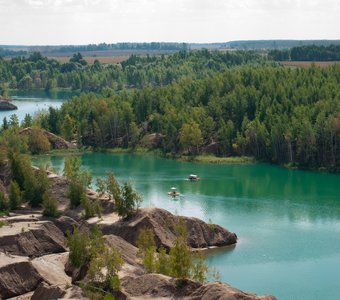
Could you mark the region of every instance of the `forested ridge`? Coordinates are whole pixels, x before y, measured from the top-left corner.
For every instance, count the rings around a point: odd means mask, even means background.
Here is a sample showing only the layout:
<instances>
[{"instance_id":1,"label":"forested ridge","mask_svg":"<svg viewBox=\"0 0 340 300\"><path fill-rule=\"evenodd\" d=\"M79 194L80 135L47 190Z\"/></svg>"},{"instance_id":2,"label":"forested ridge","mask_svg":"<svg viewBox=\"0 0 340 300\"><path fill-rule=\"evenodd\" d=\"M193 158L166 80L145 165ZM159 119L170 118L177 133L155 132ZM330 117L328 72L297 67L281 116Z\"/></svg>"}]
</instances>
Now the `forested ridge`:
<instances>
[{"instance_id":1,"label":"forested ridge","mask_svg":"<svg viewBox=\"0 0 340 300\"><path fill-rule=\"evenodd\" d=\"M157 133L162 137L160 146L164 152L183 153L194 155L208 151L218 155L247 155L254 156L258 159L282 164L287 163L295 164L301 167L324 167L338 170L340 162L340 66L335 65L325 69L314 67L306 69L294 69L279 67L252 67L246 66L225 71L200 80L183 79L178 83L156 88L145 88L128 93L115 94L107 90L100 96L90 93L76 97L64 104L60 110L50 110L50 114L41 120L42 125L53 132L69 137L76 135L82 144L97 147L136 147L144 136L151 133Z\"/></svg>"},{"instance_id":2,"label":"forested ridge","mask_svg":"<svg viewBox=\"0 0 340 300\"><path fill-rule=\"evenodd\" d=\"M305 69L279 67L251 52L239 52L225 53L203 50L189 52L185 51L164 57L144 57L133 56L119 65L82 65L81 56L75 55L72 59L78 70L65 73L61 72L62 65L53 69L50 62L36 53L36 60L19 58L19 61L36 66L44 60L51 69L51 77L57 78L69 75L78 75L82 84L88 80L93 84L95 78L104 82L97 93L84 93L64 103L60 110L51 108L47 114L40 114L33 123L68 139L77 139L80 145L97 148L146 146L159 148L166 153L195 155L203 153L211 153L221 156L255 156L258 160L309 168L326 168L330 170L339 170L340 160L340 65L335 65L322 69L315 66ZM106 73L116 69L125 87L118 91L106 82ZM30 118L25 118L23 126L30 126L32 122ZM2 129L10 128L12 123L6 121ZM144 81L133 81L143 73ZM134 80L128 77L132 74L140 74ZM8 77L1 77L4 83ZM2 66L9 62L2 61ZM152 142L145 142L149 138Z\"/></svg>"},{"instance_id":3,"label":"forested ridge","mask_svg":"<svg viewBox=\"0 0 340 300\"><path fill-rule=\"evenodd\" d=\"M120 90L124 88L139 88L147 85L152 86L166 85L179 80L184 77L188 77L196 79L203 78L208 75L218 71L219 72L233 66L249 63L258 63L263 64L268 63L262 58L253 52L243 52L239 51L225 53L216 51L201 50L199 51L181 51L172 55L164 56L148 56L142 57L135 55L131 55L129 59L119 64L101 64L97 59L93 65L88 65L80 53L74 54L70 61L62 64L56 60L45 57L38 52L31 54L28 58L22 57L16 57L9 60L0 59L0 87L10 89L31 89L42 88L48 90L55 88L70 88L75 90L99 92L104 88L111 88L116 90Z\"/></svg>"}]
</instances>

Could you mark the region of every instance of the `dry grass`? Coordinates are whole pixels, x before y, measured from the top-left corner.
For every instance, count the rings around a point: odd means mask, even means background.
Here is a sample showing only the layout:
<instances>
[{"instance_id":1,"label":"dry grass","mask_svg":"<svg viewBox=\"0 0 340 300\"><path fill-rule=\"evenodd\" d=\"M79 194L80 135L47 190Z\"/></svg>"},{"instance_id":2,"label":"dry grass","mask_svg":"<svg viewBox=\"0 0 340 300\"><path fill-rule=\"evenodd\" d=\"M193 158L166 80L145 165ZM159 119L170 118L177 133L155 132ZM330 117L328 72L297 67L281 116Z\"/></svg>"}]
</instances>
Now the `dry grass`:
<instances>
[{"instance_id":1,"label":"dry grass","mask_svg":"<svg viewBox=\"0 0 340 300\"><path fill-rule=\"evenodd\" d=\"M87 61L88 64L93 64L96 59L101 63L104 64L110 64L119 63L128 59L130 57L128 56L86 56L82 57ZM60 63L64 63L69 61L71 57L69 56L61 56L57 57L49 57L56 60L60 62Z\"/></svg>"},{"instance_id":2,"label":"dry grass","mask_svg":"<svg viewBox=\"0 0 340 300\"><path fill-rule=\"evenodd\" d=\"M334 64L340 64L340 61L282 61L281 64L285 65L283 66L296 67L301 67L305 68L309 67L313 64L319 67L324 68Z\"/></svg>"}]
</instances>

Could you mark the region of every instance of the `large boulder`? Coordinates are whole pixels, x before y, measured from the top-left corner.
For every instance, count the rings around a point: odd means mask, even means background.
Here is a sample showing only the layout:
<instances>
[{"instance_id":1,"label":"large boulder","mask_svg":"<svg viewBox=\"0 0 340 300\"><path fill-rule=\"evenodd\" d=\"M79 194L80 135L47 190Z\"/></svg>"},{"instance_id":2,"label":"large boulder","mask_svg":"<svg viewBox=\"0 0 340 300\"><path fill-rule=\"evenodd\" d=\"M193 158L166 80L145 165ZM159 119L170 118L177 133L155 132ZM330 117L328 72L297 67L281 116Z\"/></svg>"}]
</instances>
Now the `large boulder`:
<instances>
[{"instance_id":1,"label":"large boulder","mask_svg":"<svg viewBox=\"0 0 340 300\"><path fill-rule=\"evenodd\" d=\"M71 286L68 288L64 286L50 285L47 284L43 282L38 287L33 294L29 299L34 300L48 300L63 299L67 299L69 300L71 299L84 300L89 298L84 297L82 290L79 287L75 286Z\"/></svg>"},{"instance_id":2,"label":"large boulder","mask_svg":"<svg viewBox=\"0 0 340 300\"><path fill-rule=\"evenodd\" d=\"M31 298L31 300L40 300L42 299L47 300L51 300L63 298L63 297L66 293L66 291L60 287L58 286L51 286L43 282L44 283L41 283L35 291Z\"/></svg>"},{"instance_id":3,"label":"large boulder","mask_svg":"<svg viewBox=\"0 0 340 300\"><path fill-rule=\"evenodd\" d=\"M175 279L164 275L151 273L152 274L145 274L141 276L137 277L133 277L129 276L125 277L121 280L121 295L117 295L117 300L124 299L152 299L150 298L159 299L184 299L184 297L187 297L201 285L196 282L190 280L186 280L181 283L181 288L177 287Z\"/></svg>"},{"instance_id":4,"label":"large boulder","mask_svg":"<svg viewBox=\"0 0 340 300\"><path fill-rule=\"evenodd\" d=\"M137 243L138 235L141 229L152 229L155 235L157 247L162 246L169 250L174 244L176 237L176 224L182 222L186 225L188 232L188 244L193 248L202 248L232 245L237 242L237 235L218 225L212 224L208 224L199 219L179 216L176 216L163 209L155 208L148 208L146 209L141 209L132 217L128 220L121 220L110 225L101 225L104 234L112 234L120 236L131 244L136 245Z\"/></svg>"},{"instance_id":5,"label":"large boulder","mask_svg":"<svg viewBox=\"0 0 340 300\"><path fill-rule=\"evenodd\" d=\"M18 109L18 107L10 102L9 101L8 99L0 99L0 111L14 110Z\"/></svg>"},{"instance_id":6,"label":"large boulder","mask_svg":"<svg viewBox=\"0 0 340 300\"><path fill-rule=\"evenodd\" d=\"M65 236L68 232L73 234L74 228L78 228L80 226L79 222L78 222L72 218L67 216L62 216L58 218L46 218L55 224L64 234Z\"/></svg>"},{"instance_id":7,"label":"large boulder","mask_svg":"<svg viewBox=\"0 0 340 300\"><path fill-rule=\"evenodd\" d=\"M119 236L111 235L106 235L108 236L104 236L106 244L109 247L115 247L120 253L123 260L130 265L134 266L139 267L140 265L137 258L138 248L137 248L120 237Z\"/></svg>"},{"instance_id":8,"label":"large boulder","mask_svg":"<svg viewBox=\"0 0 340 300\"><path fill-rule=\"evenodd\" d=\"M0 299L4 298L5 299L26 293L35 290L36 288L43 279L28 260L27 258L6 255L0 252Z\"/></svg>"},{"instance_id":9,"label":"large boulder","mask_svg":"<svg viewBox=\"0 0 340 300\"><path fill-rule=\"evenodd\" d=\"M71 277L67 276L64 270L69 257L69 252L63 252L65 253L47 255L35 258L31 262L33 266L37 271L44 279L45 282L51 285L67 286L71 284Z\"/></svg>"},{"instance_id":10,"label":"large boulder","mask_svg":"<svg viewBox=\"0 0 340 300\"><path fill-rule=\"evenodd\" d=\"M273 296L268 295L260 296L242 291L232 287L226 283L216 282L210 282L200 287L193 292L188 299L193 300L273 300L277 299Z\"/></svg>"},{"instance_id":11,"label":"large boulder","mask_svg":"<svg viewBox=\"0 0 340 300\"><path fill-rule=\"evenodd\" d=\"M52 222L46 221L40 221L38 222L24 222L14 223L0 228L0 251L9 253L15 255L27 256L32 257L36 257L48 254L66 252L64 235Z\"/></svg>"},{"instance_id":12,"label":"large boulder","mask_svg":"<svg viewBox=\"0 0 340 300\"><path fill-rule=\"evenodd\" d=\"M175 299L198 300L275 300L276 298L268 295L260 296L254 294L243 292L230 286L227 284L219 282L213 282L202 285L200 283L189 280L183 280L179 283L176 279L164 275L156 274L147 274L137 277L133 277L127 276L121 280L121 294L117 294L117 299L133 299L137 300L148 299Z\"/></svg>"}]
</instances>

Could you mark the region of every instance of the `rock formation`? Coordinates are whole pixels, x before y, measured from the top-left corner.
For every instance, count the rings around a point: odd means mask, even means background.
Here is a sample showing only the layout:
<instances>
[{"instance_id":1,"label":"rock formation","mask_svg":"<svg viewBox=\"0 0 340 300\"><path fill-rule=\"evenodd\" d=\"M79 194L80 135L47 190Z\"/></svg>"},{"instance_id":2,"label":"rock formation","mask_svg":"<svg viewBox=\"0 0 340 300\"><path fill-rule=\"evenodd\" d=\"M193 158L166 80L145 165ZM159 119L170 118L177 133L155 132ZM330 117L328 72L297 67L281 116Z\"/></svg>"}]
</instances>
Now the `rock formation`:
<instances>
[{"instance_id":1,"label":"rock formation","mask_svg":"<svg viewBox=\"0 0 340 300\"><path fill-rule=\"evenodd\" d=\"M65 239L63 234L53 223L46 221L42 221L40 222L20 222L11 224L11 226L3 226L0 230L0 251L2 251L14 255L19 255L23 256L36 257L48 254L66 252L65 243Z\"/></svg>"},{"instance_id":2,"label":"rock formation","mask_svg":"<svg viewBox=\"0 0 340 300\"><path fill-rule=\"evenodd\" d=\"M67 141L61 137L58 136L54 134L43 129L38 129L41 130L43 133L48 139L53 149L69 149L76 148L76 145L72 143ZM36 129L30 128L32 127L27 127L19 132L19 135L28 136L32 134L32 132Z\"/></svg>"},{"instance_id":3,"label":"rock formation","mask_svg":"<svg viewBox=\"0 0 340 300\"><path fill-rule=\"evenodd\" d=\"M152 229L154 233L157 247L163 246L167 249L171 248L176 237L175 232L176 225L182 220L188 229L188 244L193 248L204 248L211 247L232 245L237 242L237 237L235 233L230 232L218 225L212 224L208 224L196 218L176 216L165 210L157 208L147 209L141 209L132 217L128 220L123 220L107 226L102 226L103 233L118 235L130 243L136 246L139 232L142 229Z\"/></svg>"},{"instance_id":4,"label":"rock formation","mask_svg":"<svg viewBox=\"0 0 340 300\"><path fill-rule=\"evenodd\" d=\"M0 99L0 111L13 110L19 109L18 108L18 107L11 103L10 103L8 99Z\"/></svg>"}]
</instances>

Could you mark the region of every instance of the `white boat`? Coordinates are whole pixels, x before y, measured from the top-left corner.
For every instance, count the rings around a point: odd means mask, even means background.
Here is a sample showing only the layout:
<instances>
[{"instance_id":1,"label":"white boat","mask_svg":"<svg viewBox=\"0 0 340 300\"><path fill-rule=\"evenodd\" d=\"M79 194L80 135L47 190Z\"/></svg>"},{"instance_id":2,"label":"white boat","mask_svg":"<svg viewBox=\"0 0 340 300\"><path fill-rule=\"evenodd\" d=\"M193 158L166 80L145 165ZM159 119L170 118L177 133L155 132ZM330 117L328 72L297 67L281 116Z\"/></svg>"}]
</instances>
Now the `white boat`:
<instances>
[{"instance_id":1,"label":"white boat","mask_svg":"<svg viewBox=\"0 0 340 300\"><path fill-rule=\"evenodd\" d=\"M192 174L190 174L188 178L190 181L196 181L200 180L200 176L199 178L198 175Z\"/></svg>"}]
</instances>

